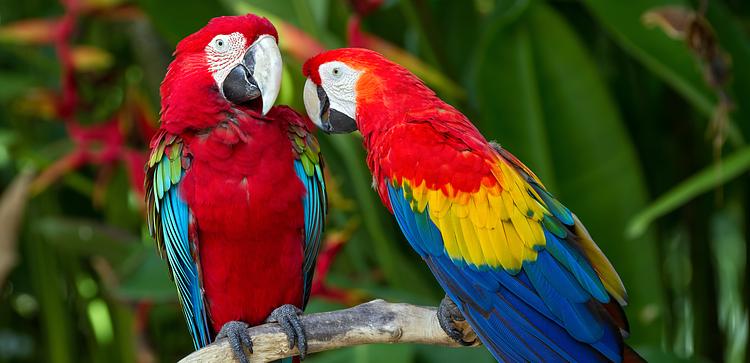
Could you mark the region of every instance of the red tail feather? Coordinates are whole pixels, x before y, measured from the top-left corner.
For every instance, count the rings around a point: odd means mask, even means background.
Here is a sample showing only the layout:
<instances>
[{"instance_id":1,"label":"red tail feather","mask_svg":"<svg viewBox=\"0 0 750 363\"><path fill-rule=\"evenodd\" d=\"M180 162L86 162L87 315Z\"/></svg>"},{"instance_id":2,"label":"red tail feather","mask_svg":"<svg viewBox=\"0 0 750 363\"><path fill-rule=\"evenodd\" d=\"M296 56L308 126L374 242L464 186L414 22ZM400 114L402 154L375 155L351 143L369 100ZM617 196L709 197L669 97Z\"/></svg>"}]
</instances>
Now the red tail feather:
<instances>
[{"instance_id":1,"label":"red tail feather","mask_svg":"<svg viewBox=\"0 0 750 363\"><path fill-rule=\"evenodd\" d=\"M615 325L620 329L622 334L624 338L628 338L630 327L626 316L621 305L613 298L609 303L603 305L604 308L609 316L612 320Z\"/></svg>"}]
</instances>

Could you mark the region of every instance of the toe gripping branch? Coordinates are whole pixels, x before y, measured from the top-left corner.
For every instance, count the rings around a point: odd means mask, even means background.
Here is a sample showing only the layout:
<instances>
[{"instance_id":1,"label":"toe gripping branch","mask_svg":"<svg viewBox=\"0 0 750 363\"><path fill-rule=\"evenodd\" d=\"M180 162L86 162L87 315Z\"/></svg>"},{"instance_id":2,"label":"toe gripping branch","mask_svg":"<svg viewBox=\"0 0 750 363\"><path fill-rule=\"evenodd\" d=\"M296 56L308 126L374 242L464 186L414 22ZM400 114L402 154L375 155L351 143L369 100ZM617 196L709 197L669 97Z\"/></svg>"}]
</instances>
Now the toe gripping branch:
<instances>
[{"instance_id":1,"label":"toe gripping branch","mask_svg":"<svg viewBox=\"0 0 750 363\"><path fill-rule=\"evenodd\" d=\"M462 329L458 327L458 322L465 324L465 319L463 315L456 304L446 295L441 301L437 311L439 325L449 337L458 343L464 346L472 346L476 344L476 337L470 341L465 340L465 335Z\"/></svg>"},{"instance_id":2,"label":"toe gripping branch","mask_svg":"<svg viewBox=\"0 0 750 363\"><path fill-rule=\"evenodd\" d=\"M240 321L230 321L223 325L220 331L217 335L217 339L227 338L232 349L234 357L241 363L249 363L249 359L244 349L246 348L249 353L253 353L253 347L252 340L248 332L249 325Z\"/></svg>"},{"instance_id":3,"label":"toe gripping branch","mask_svg":"<svg viewBox=\"0 0 750 363\"><path fill-rule=\"evenodd\" d=\"M299 351L299 356L301 360L304 360L306 356L308 346L305 331L300 318L303 312L297 307L291 304L287 304L279 307L270 314L266 321L268 323L278 323L286 334L290 350L293 349L296 344Z\"/></svg>"}]
</instances>

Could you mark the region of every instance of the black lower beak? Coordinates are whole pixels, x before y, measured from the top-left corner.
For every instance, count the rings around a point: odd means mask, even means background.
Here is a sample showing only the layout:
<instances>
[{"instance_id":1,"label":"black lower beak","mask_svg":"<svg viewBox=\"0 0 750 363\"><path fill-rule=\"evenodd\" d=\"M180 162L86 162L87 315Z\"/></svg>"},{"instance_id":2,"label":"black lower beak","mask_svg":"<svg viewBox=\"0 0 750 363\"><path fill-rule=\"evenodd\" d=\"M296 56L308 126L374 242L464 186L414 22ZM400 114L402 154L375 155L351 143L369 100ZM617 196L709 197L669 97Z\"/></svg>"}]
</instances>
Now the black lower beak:
<instances>
[{"instance_id":1,"label":"black lower beak","mask_svg":"<svg viewBox=\"0 0 750 363\"><path fill-rule=\"evenodd\" d=\"M334 109L330 109L328 115L329 115L327 119L323 120L323 124L324 130L328 133L350 133L358 130L355 120L348 116Z\"/></svg>"},{"instance_id":2,"label":"black lower beak","mask_svg":"<svg viewBox=\"0 0 750 363\"><path fill-rule=\"evenodd\" d=\"M320 119L322 123L322 127L323 131L329 134L336 133L350 133L357 130L357 126L355 120L343 113L331 108L329 100L325 92L321 86L318 86L317 90L318 98L320 102Z\"/></svg>"},{"instance_id":3,"label":"black lower beak","mask_svg":"<svg viewBox=\"0 0 750 363\"><path fill-rule=\"evenodd\" d=\"M251 48L245 55L240 63L232 69L225 79L222 85L222 90L225 98L235 104L243 104L261 97L261 92L256 81L253 77L254 60Z\"/></svg>"}]
</instances>

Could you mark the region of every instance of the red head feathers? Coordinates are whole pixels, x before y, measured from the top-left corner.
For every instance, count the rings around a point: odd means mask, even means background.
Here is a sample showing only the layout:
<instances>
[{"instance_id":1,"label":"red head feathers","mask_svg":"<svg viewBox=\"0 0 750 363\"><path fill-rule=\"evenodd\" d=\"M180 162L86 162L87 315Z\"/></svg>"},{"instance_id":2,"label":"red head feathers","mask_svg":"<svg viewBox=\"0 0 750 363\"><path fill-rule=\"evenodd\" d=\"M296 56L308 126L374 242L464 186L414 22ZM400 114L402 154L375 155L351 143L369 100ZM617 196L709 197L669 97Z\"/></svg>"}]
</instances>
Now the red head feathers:
<instances>
[{"instance_id":1,"label":"red head feathers","mask_svg":"<svg viewBox=\"0 0 750 363\"><path fill-rule=\"evenodd\" d=\"M214 17L205 27L183 39L177 46L174 54L175 58L170 65L161 87L162 107L161 113L162 127L177 135L187 129L201 129L215 125L218 118L223 118L239 109L245 112L265 114L273 104L279 91L281 75L281 59L277 44L278 32L267 19L251 14L241 16Z\"/></svg>"},{"instance_id":2,"label":"red head feathers","mask_svg":"<svg viewBox=\"0 0 750 363\"><path fill-rule=\"evenodd\" d=\"M370 50L359 48L343 48L322 53L308 60L303 67L303 74L309 78L305 88L305 105L310 119L325 131L333 133L348 132L359 129L366 138L371 131L387 128L394 123L402 122L403 118L411 113L432 110L455 113L457 118L464 118L458 111L441 100L414 75L403 67Z\"/></svg>"},{"instance_id":3,"label":"red head feathers","mask_svg":"<svg viewBox=\"0 0 750 363\"><path fill-rule=\"evenodd\" d=\"M217 35L222 34L230 34L236 32L241 33L248 40L248 45L253 43L260 35L268 34L278 39L277 31L268 19L251 14L239 16L224 16L211 19L206 26L194 33L186 37L178 43L175 53L176 58L185 53L202 52L207 44Z\"/></svg>"}]
</instances>

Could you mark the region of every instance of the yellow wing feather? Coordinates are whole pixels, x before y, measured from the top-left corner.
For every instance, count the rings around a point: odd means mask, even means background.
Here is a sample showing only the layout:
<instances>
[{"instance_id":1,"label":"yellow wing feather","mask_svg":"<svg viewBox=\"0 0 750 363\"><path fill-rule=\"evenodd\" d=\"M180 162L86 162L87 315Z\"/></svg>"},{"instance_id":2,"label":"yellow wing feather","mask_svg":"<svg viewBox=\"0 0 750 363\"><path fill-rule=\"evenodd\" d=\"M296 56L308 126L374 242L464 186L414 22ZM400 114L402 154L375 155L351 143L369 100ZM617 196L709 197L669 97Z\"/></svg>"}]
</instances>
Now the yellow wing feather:
<instances>
[{"instance_id":1,"label":"yellow wing feather","mask_svg":"<svg viewBox=\"0 0 750 363\"><path fill-rule=\"evenodd\" d=\"M545 242L541 219L548 211L532 197L533 191L515 170L503 160L499 159L493 164L487 164L492 169L495 180L494 184L484 180L477 190L472 192L457 190L449 184L441 188L429 188L423 180L416 186L410 185L408 180L402 180L404 196L411 202L411 209L422 213L427 208L431 219L440 230L447 254L453 259L463 260L472 265L481 266L501 267L515 271L519 270L524 261L535 261L537 256L535 246L544 246Z\"/></svg>"},{"instance_id":2,"label":"yellow wing feather","mask_svg":"<svg viewBox=\"0 0 750 363\"><path fill-rule=\"evenodd\" d=\"M626 305L627 299L627 294L624 286L618 274L610 262L593 240L586 229L575 214L572 214L575 222L574 228L576 235L579 236L579 240L582 250L591 263L592 267L595 269L605 288L618 302L621 305Z\"/></svg>"},{"instance_id":3,"label":"yellow wing feather","mask_svg":"<svg viewBox=\"0 0 750 363\"><path fill-rule=\"evenodd\" d=\"M540 195L522 174L527 173L537 184L542 185L531 172L516 159L509 160L499 155L497 160L487 162L493 177L483 179L476 191L469 192L457 189L449 183L441 187L429 185L423 180L414 187L408 179L401 179L402 190L412 209L417 212L428 211L430 218L440 231L446 252L453 260L460 260L475 266L501 267L509 271L519 271L525 261L536 261L538 248L547 245L542 221L545 217L554 218L543 202ZM574 222L571 233L576 234L579 247L596 271L606 289L620 304L624 304L627 298L622 282L611 264L594 242L577 217L573 214Z\"/></svg>"}]
</instances>

